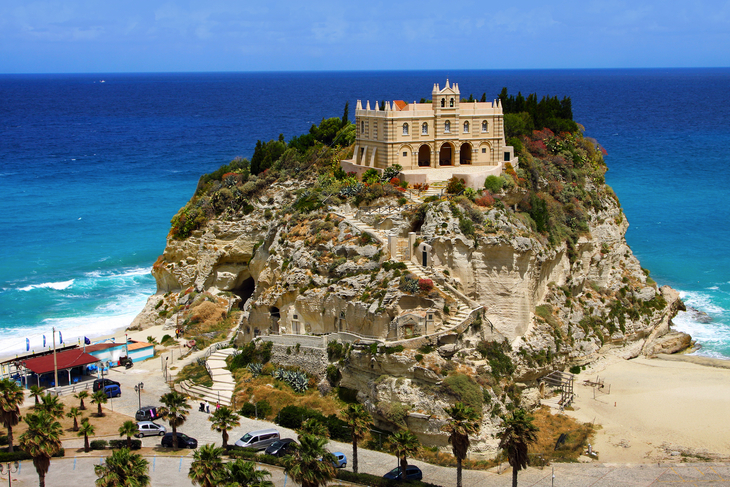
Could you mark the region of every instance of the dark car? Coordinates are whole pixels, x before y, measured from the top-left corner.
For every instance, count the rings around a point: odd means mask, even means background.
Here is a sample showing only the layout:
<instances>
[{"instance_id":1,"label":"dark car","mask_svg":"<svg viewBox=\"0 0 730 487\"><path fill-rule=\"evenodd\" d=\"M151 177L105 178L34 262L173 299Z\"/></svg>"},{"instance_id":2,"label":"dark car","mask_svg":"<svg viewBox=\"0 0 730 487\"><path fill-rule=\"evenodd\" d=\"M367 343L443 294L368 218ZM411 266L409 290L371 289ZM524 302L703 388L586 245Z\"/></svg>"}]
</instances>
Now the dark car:
<instances>
[{"instance_id":1,"label":"dark car","mask_svg":"<svg viewBox=\"0 0 730 487\"><path fill-rule=\"evenodd\" d=\"M111 385L115 385L119 386L120 384L119 382L111 380L112 379L98 379L93 382L93 392L96 392L100 390L103 390L105 386Z\"/></svg>"},{"instance_id":2,"label":"dark car","mask_svg":"<svg viewBox=\"0 0 730 487\"><path fill-rule=\"evenodd\" d=\"M420 468L414 465L408 465L406 469L406 480L416 480L420 481L423 477L422 472ZM401 470L399 466L384 475L383 478L388 479L396 480L401 478Z\"/></svg>"},{"instance_id":3,"label":"dark car","mask_svg":"<svg viewBox=\"0 0 730 487\"><path fill-rule=\"evenodd\" d=\"M197 440L177 431L178 445L179 448L188 448L193 449L197 448ZM160 446L170 448L173 446L173 433L169 432L163 436Z\"/></svg>"},{"instance_id":4,"label":"dark car","mask_svg":"<svg viewBox=\"0 0 730 487\"><path fill-rule=\"evenodd\" d=\"M146 406L138 410L135 415L135 419L138 421L151 421L160 417L157 411L157 407L150 406Z\"/></svg>"},{"instance_id":5,"label":"dark car","mask_svg":"<svg viewBox=\"0 0 730 487\"><path fill-rule=\"evenodd\" d=\"M266 448L265 454L280 457L290 454L295 450L297 444L295 440L288 438L284 438L276 441Z\"/></svg>"}]
</instances>

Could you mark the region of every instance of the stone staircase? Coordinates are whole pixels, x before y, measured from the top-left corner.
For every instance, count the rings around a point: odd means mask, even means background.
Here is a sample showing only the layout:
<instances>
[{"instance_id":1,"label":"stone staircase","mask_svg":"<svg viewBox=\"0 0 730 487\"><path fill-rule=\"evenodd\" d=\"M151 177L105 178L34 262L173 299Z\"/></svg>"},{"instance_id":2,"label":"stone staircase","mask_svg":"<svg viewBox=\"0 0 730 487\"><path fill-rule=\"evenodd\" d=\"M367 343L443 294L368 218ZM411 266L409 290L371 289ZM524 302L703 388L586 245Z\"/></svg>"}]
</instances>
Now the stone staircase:
<instances>
[{"instance_id":1,"label":"stone staircase","mask_svg":"<svg viewBox=\"0 0 730 487\"><path fill-rule=\"evenodd\" d=\"M186 380L181 382L180 386L183 392L200 401L206 401L212 405L219 403L222 405L231 406L232 402L233 393L235 386L235 381L230 371L226 369L226 358L234 352L234 348L228 348L219 350L211 354L207 359L206 366L213 380L213 386L209 387L193 383L192 381Z\"/></svg>"}]
</instances>

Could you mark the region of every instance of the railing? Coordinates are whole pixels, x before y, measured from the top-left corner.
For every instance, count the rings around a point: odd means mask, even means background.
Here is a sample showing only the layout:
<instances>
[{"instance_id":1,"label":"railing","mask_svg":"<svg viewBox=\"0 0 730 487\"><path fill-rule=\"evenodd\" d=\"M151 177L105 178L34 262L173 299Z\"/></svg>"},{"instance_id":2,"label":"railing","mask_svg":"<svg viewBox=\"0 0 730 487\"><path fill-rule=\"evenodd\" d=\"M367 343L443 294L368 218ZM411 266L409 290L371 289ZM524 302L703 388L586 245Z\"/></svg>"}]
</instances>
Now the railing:
<instances>
[{"instance_id":1,"label":"railing","mask_svg":"<svg viewBox=\"0 0 730 487\"><path fill-rule=\"evenodd\" d=\"M363 206L358 208L359 211L370 214L374 213L379 214L388 214L396 212L404 211L415 210L420 206L416 204L405 204L403 205L391 205L369 206Z\"/></svg>"}]
</instances>

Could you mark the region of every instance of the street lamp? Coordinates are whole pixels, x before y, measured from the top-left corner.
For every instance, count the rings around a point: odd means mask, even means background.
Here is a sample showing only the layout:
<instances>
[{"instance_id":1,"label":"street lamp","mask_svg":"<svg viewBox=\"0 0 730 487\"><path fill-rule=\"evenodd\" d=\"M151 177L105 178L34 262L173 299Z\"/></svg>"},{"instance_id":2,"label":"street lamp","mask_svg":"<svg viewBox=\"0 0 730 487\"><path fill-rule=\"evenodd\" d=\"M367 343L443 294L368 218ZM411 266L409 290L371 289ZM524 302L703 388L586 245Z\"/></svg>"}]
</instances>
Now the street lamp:
<instances>
[{"instance_id":1,"label":"street lamp","mask_svg":"<svg viewBox=\"0 0 730 487\"><path fill-rule=\"evenodd\" d=\"M136 391L138 394L138 398L139 408L137 409L141 409L141 392L144 386L144 384L145 383L141 382L134 386L135 393Z\"/></svg>"},{"instance_id":2,"label":"street lamp","mask_svg":"<svg viewBox=\"0 0 730 487\"><path fill-rule=\"evenodd\" d=\"M0 463L0 474L8 473L8 485L12 487L12 474L19 472L19 464L16 460L12 465L10 462L4 463Z\"/></svg>"}]
</instances>

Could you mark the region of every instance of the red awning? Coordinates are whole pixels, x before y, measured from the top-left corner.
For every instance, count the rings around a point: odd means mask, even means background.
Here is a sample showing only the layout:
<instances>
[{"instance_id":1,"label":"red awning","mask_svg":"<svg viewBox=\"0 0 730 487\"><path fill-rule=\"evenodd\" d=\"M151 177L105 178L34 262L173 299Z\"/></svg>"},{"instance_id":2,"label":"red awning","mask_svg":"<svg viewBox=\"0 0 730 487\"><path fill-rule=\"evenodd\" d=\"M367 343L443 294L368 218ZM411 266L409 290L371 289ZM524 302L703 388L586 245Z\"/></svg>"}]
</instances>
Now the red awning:
<instances>
[{"instance_id":1,"label":"red awning","mask_svg":"<svg viewBox=\"0 0 730 487\"><path fill-rule=\"evenodd\" d=\"M63 370L99 362L99 358L93 356L84 352L80 349L56 353L57 370ZM29 359L24 362L24 366L37 374L42 374L54 371L54 361L53 354L43 356Z\"/></svg>"}]
</instances>

